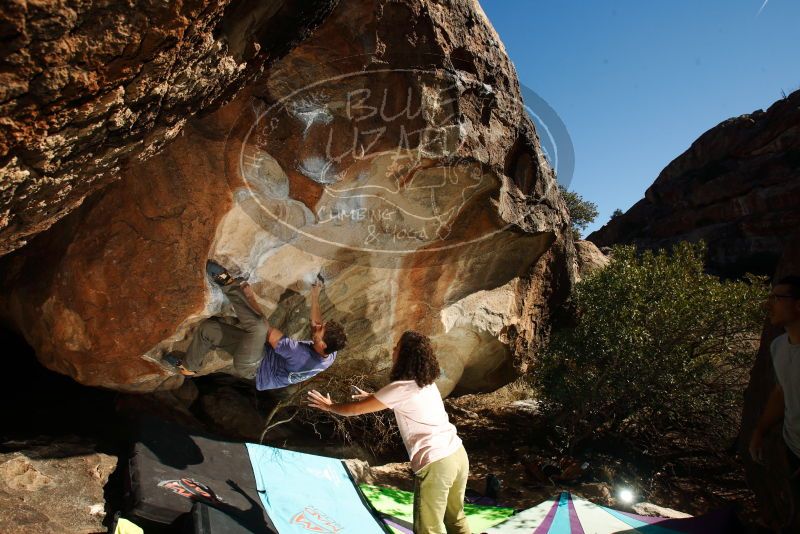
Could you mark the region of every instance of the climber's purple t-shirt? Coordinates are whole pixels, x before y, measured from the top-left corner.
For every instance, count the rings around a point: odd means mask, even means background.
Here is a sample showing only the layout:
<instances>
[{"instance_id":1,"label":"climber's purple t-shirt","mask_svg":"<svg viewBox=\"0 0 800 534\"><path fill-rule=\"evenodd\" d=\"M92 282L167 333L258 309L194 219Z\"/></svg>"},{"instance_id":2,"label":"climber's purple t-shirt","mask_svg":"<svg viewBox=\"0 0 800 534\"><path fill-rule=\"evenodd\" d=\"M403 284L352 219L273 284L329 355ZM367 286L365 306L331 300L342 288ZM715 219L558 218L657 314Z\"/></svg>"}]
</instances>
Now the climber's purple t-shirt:
<instances>
[{"instance_id":1,"label":"climber's purple t-shirt","mask_svg":"<svg viewBox=\"0 0 800 534\"><path fill-rule=\"evenodd\" d=\"M297 340L284 336L278 342L274 349L269 343L265 344L264 354L256 376L256 390L278 389L301 382L310 378L330 367L336 358L336 351L324 358L314 350L312 340Z\"/></svg>"}]
</instances>

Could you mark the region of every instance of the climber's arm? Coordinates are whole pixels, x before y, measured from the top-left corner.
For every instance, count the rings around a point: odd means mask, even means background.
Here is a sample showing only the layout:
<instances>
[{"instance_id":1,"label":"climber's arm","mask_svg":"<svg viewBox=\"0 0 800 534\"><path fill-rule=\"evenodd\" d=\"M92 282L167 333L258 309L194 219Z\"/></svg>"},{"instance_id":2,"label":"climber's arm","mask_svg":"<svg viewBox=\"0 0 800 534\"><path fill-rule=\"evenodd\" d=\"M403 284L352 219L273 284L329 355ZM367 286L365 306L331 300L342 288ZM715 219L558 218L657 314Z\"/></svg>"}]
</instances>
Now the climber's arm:
<instances>
[{"instance_id":1,"label":"climber's arm","mask_svg":"<svg viewBox=\"0 0 800 534\"><path fill-rule=\"evenodd\" d=\"M312 332L314 326L323 324L322 314L321 313L319 303L319 298L322 286L322 282L315 281L311 288L311 317Z\"/></svg>"},{"instance_id":2,"label":"climber's arm","mask_svg":"<svg viewBox=\"0 0 800 534\"><path fill-rule=\"evenodd\" d=\"M271 326L267 323L268 328L267 341L271 345L273 349L277 347L278 343L284 336L283 332L276 328Z\"/></svg>"}]
</instances>

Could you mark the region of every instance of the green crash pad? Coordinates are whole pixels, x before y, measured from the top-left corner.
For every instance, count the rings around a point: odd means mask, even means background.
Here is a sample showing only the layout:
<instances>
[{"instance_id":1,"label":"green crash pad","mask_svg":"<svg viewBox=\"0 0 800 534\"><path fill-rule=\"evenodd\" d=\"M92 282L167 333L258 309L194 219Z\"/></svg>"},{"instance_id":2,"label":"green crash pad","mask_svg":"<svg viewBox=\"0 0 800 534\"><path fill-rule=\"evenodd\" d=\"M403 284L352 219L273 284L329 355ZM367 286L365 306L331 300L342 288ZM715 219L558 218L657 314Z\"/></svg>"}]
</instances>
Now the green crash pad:
<instances>
[{"instance_id":1,"label":"green crash pad","mask_svg":"<svg viewBox=\"0 0 800 534\"><path fill-rule=\"evenodd\" d=\"M360 484L361 490L372 505L380 514L410 525L413 521L413 493L395 489L364 484ZM513 508L465 504L465 513L472 532L479 532L506 520L514 514ZM389 522L393 532L403 532L396 528Z\"/></svg>"}]
</instances>

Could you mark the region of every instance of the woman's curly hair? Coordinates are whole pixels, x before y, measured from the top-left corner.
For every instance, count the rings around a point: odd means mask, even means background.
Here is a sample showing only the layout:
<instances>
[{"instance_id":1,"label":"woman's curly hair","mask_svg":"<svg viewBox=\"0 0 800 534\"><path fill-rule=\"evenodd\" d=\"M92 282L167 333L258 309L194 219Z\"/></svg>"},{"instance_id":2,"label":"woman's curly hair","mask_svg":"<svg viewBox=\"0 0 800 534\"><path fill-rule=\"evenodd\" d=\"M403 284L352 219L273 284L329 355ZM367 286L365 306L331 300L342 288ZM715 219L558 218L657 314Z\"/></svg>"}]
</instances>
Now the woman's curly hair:
<instances>
[{"instance_id":1,"label":"woman's curly hair","mask_svg":"<svg viewBox=\"0 0 800 534\"><path fill-rule=\"evenodd\" d=\"M398 357L391 371L390 377L391 381L404 380L414 380L420 388L433 383L440 374L440 368L430 340L426 335L410 330L403 333L401 337Z\"/></svg>"}]
</instances>

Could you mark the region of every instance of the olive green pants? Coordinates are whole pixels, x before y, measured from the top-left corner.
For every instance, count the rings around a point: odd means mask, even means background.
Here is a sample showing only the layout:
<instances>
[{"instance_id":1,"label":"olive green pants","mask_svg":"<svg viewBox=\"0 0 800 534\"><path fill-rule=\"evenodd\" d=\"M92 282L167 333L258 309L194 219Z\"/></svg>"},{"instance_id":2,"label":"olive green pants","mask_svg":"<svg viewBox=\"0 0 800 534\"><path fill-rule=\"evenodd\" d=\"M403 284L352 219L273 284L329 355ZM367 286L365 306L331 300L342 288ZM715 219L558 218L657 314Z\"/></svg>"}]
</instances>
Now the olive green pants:
<instances>
[{"instance_id":1,"label":"olive green pants","mask_svg":"<svg viewBox=\"0 0 800 534\"><path fill-rule=\"evenodd\" d=\"M469 470L469 460L463 446L451 455L433 462L422 468L415 476L414 507L414 534L471 534L464 512L464 499Z\"/></svg>"}]
</instances>

